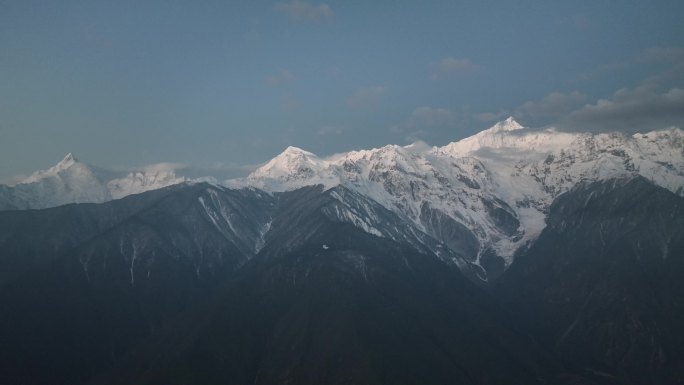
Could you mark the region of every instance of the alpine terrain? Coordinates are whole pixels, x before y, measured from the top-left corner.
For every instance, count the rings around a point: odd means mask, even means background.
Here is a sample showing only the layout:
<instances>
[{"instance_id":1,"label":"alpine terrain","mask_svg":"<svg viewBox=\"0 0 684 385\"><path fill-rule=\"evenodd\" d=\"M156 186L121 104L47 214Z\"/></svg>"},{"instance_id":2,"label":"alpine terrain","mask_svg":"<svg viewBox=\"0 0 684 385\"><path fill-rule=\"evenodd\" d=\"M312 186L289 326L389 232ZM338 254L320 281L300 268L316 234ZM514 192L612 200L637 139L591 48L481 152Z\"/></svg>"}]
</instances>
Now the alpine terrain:
<instances>
[{"instance_id":1,"label":"alpine terrain","mask_svg":"<svg viewBox=\"0 0 684 385\"><path fill-rule=\"evenodd\" d=\"M0 210L27 209L38 209L58 206L70 203L100 203L125 196L184 182L187 179L176 175L173 169L158 168L129 172L116 172L92 167L78 160L73 154L69 153L56 165L46 170L37 171L27 178L12 186L0 185Z\"/></svg>"},{"instance_id":2,"label":"alpine terrain","mask_svg":"<svg viewBox=\"0 0 684 385\"><path fill-rule=\"evenodd\" d=\"M569 133L556 130L524 128L511 117L478 134L440 147L395 145L322 157L292 146L245 177L219 182L210 178L191 180L166 169L117 174L86 165L69 154L62 162L13 186L0 186L0 295L0 383L47 384L446 384L682 384L684 377L684 283L684 131L674 128L633 135L621 133Z\"/></svg>"}]
</instances>

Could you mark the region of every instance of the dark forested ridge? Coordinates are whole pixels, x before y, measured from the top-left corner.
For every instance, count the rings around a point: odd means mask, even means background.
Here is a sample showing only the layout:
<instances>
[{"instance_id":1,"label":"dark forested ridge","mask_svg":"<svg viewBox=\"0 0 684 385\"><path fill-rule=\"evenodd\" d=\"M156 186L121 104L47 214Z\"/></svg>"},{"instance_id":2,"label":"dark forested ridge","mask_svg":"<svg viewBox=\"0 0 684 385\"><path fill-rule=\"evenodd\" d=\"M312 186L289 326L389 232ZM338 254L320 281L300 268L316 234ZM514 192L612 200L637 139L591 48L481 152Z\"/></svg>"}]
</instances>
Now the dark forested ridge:
<instances>
[{"instance_id":1,"label":"dark forested ridge","mask_svg":"<svg viewBox=\"0 0 684 385\"><path fill-rule=\"evenodd\" d=\"M608 181L580 186L561 196L552 205L547 227L528 252L520 256L496 285L495 292L546 348L554 351L567 362L587 370L629 383L644 384L680 384L684 378L684 283L684 199L641 178L629 180Z\"/></svg>"},{"instance_id":2,"label":"dark forested ridge","mask_svg":"<svg viewBox=\"0 0 684 385\"><path fill-rule=\"evenodd\" d=\"M483 289L469 269L458 270L468 239L464 239L455 251L370 199L338 186L327 191L315 186L286 193L268 194L256 189L232 190L206 184L180 185L101 204L71 205L42 210L0 212L0 367L0 383L141 384L307 384L322 383L345 384L614 384L681 383L684 336L677 326L684 320L684 286L681 282L684 254L683 199L640 178L581 185L556 199L548 217L548 227L498 280Z\"/></svg>"}]
</instances>

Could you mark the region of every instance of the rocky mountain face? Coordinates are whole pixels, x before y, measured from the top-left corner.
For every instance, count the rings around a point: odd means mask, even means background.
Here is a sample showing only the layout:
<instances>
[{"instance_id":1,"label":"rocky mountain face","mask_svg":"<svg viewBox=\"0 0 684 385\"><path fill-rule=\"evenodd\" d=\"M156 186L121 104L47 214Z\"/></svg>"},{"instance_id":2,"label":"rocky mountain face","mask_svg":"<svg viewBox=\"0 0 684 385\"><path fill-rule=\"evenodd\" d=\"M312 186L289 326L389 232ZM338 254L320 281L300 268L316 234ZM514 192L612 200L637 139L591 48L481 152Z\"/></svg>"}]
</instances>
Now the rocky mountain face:
<instances>
[{"instance_id":1,"label":"rocky mountain face","mask_svg":"<svg viewBox=\"0 0 684 385\"><path fill-rule=\"evenodd\" d=\"M270 195L255 189L232 190L204 184L175 186L103 204L71 205L51 209L0 212L2 271L14 271L0 280L0 306L13 314L0 320L0 381L8 383L246 383L443 383L450 380L478 384L502 382L526 384L572 375L558 362L548 359L534 342L517 334L487 295L463 276L455 261L460 257L442 244L401 221L395 213L342 186L325 191L319 186Z\"/></svg>"},{"instance_id":2,"label":"rocky mountain face","mask_svg":"<svg viewBox=\"0 0 684 385\"><path fill-rule=\"evenodd\" d=\"M320 185L271 194L255 189L234 190L209 184L177 185L102 204L77 204L42 210L0 212L0 306L13 316L0 318L0 381L8 383L134 383L157 384L182 383L464 383L563 384L676 383L683 354L677 327L682 318L680 274L684 228L681 197L642 178L585 183L558 197L550 207L547 227L538 238L493 285L494 296L472 282L481 282L478 271L469 269L467 250L472 239L458 235L462 229L433 214L429 221L441 229L453 229L451 246L424 232L392 210L341 184L326 190Z\"/></svg>"},{"instance_id":3,"label":"rocky mountain face","mask_svg":"<svg viewBox=\"0 0 684 385\"><path fill-rule=\"evenodd\" d=\"M205 185L187 186L182 185L134 196L100 205L92 204L69 205L46 210L12 211L0 213L0 257L0 304L12 317L1 317L0 326L2 343L0 349L1 383L81 383L98 370L120 359L131 346L163 326L171 318L208 295L240 266L257 253L273 202L270 196L252 190L230 191Z\"/></svg>"},{"instance_id":4,"label":"rocky mountain face","mask_svg":"<svg viewBox=\"0 0 684 385\"><path fill-rule=\"evenodd\" d=\"M305 186L320 184L328 188L341 185L370 198L414 224L418 229L466 254L472 269L480 270L483 281L495 278L512 262L515 254L531 244L546 226L545 218L554 199L580 182L640 175L680 196L684 195L684 132L676 128L631 136L620 133L600 134L558 132L553 129L541 130L526 129L510 118L474 136L440 147L424 148L418 145L402 146L391 145L376 149L350 152L323 159L310 152L291 147L244 179L227 181L226 186L252 186L269 191L289 191Z\"/></svg>"},{"instance_id":5,"label":"rocky mountain face","mask_svg":"<svg viewBox=\"0 0 684 385\"><path fill-rule=\"evenodd\" d=\"M206 184L179 185L102 204L69 205L45 210L0 212L0 264L0 305L13 315L0 320L2 380L10 383L28 379L28 383L166 383L445 383L627 383L675 383L683 355L676 326L682 318L680 273L683 235L682 197L640 178L583 184L558 197L550 207L549 224L537 241L495 282L495 298L473 283L479 278L467 268L467 258L376 202L341 185L325 190L320 185L272 195L256 189L233 190Z\"/></svg>"},{"instance_id":6,"label":"rocky mountain face","mask_svg":"<svg viewBox=\"0 0 684 385\"><path fill-rule=\"evenodd\" d=\"M516 254L530 245L546 226L545 220L552 200L581 181L596 181L640 175L680 196L684 196L684 131L674 128L629 136L621 133L600 134L559 132L551 128L543 130L525 128L511 118L475 135L441 147L429 147L418 144L407 146L390 145L377 149L354 151L325 158L292 146L247 177L215 184L233 188L253 187L272 193L290 191L306 186L323 185L325 189L342 186L380 204L414 226L416 231L427 234L464 258L469 270L477 273L483 283L495 279L511 264ZM0 209L46 208L68 203L101 202L174 184L199 182L176 176L172 168L155 168L122 176L95 169L77 161L70 153L61 163L46 171L38 172L23 182L12 187L0 185Z\"/></svg>"},{"instance_id":7,"label":"rocky mountain face","mask_svg":"<svg viewBox=\"0 0 684 385\"><path fill-rule=\"evenodd\" d=\"M543 345L559 354L566 361L589 372L600 373L621 383L652 384L680 383L684 372L684 335L681 326L684 321L684 286L681 279L684 273L684 199L639 177L632 179L621 179L579 185L557 198L551 206L547 227L529 250L516 258L515 262L496 283L496 295L507 303L509 309Z\"/></svg>"}]
</instances>

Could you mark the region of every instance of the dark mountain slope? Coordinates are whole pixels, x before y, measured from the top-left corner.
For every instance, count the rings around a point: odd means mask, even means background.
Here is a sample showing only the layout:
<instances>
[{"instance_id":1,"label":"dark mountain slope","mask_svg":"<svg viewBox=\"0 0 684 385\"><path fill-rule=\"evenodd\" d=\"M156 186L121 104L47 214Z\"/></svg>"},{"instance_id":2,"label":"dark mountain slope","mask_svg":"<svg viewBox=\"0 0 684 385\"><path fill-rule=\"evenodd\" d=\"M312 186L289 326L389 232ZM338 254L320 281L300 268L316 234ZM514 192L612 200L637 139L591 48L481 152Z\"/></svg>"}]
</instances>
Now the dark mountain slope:
<instances>
[{"instance_id":1,"label":"dark mountain slope","mask_svg":"<svg viewBox=\"0 0 684 385\"><path fill-rule=\"evenodd\" d=\"M0 244L0 261L5 267L16 266L16 276L9 275L0 289L0 307L8 316L0 317L0 383L78 383L117 361L130 347L155 331L188 307L208 295L240 265L257 252L256 247L261 244L262 229L269 219L273 201L269 195L253 190L227 190L207 185L195 185L138 195L100 205L71 205L48 210L1 213L0 226L11 232Z\"/></svg>"},{"instance_id":2,"label":"dark mountain slope","mask_svg":"<svg viewBox=\"0 0 684 385\"><path fill-rule=\"evenodd\" d=\"M60 256L89 239L115 226L131 216L152 205L172 193L184 187L180 185L132 196L105 204L72 204L49 209L39 210L0 211L0 249L2 253L0 259L0 285L12 280L21 278L22 274L45 266L53 259Z\"/></svg>"},{"instance_id":3,"label":"dark mountain slope","mask_svg":"<svg viewBox=\"0 0 684 385\"><path fill-rule=\"evenodd\" d=\"M567 361L586 370L637 384L681 384L684 380L684 267L684 199L641 178L629 180L615 180L582 185L559 197L552 205L547 227L529 251L519 257L497 284L496 292L549 350L555 351Z\"/></svg>"},{"instance_id":4,"label":"dark mountain slope","mask_svg":"<svg viewBox=\"0 0 684 385\"><path fill-rule=\"evenodd\" d=\"M390 214L379 205L355 200L337 190L303 189L279 195L278 210L267 238L267 246L243 267L234 281L228 283L211 299L152 337L123 361L97 380L97 384L137 383L142 384L443 384L513 384L562 383L562 371L528 340L512 332L504 317L485 294L461 275L456 266L448 264L436 256L417 251L405 239L393 240L388 236L374 236L352 225L348 213L364 207L379 219ZM384 229L373 227L380 234L386 234Z\"/></svg>"}]
</instances>

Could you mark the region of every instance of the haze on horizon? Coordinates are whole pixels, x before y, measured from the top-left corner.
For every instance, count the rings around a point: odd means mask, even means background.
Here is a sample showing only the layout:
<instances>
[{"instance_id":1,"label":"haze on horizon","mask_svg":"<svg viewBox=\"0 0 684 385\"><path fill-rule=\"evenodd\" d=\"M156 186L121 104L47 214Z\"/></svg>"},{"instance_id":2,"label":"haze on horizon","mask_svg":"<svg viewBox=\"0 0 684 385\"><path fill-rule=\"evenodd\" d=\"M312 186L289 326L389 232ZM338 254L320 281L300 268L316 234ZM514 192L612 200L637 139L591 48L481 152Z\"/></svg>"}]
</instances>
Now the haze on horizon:
<instances>
[{"instance_id":1,"label":"haze on horizon","mask_svg":"<svg viewBox=\"0 0 684 385\"><path fill-rule=\"evenodd\" d=\"M476 2L358 1L159 1L137 2L0 0L0 182L46 168L72 152L90 164L121 169L165 162L187 164L225 174L239 173L272 157L291 144L323 156L348 150L421 140L438 146L460 139L511 115L527 126L539 127L551 124L565 130L635 132L684 125L684 4L678 1L582 1L562 4L539 1Z\"/></svg>"}]
</instances>

